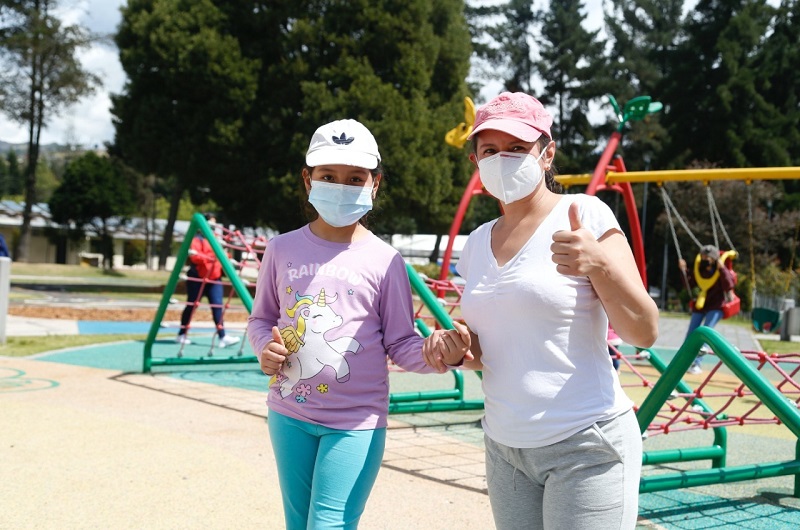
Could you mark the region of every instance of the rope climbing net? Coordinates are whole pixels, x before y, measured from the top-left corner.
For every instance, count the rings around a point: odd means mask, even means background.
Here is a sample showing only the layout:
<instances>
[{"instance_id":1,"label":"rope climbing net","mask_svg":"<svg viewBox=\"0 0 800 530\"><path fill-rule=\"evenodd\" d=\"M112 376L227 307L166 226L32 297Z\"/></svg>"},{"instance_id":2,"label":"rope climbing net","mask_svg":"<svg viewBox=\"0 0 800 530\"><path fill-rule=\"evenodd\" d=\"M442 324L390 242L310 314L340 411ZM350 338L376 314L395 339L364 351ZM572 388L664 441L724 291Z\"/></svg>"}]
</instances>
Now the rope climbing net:
<instances>
[{"instance_id":1,"label":"rope climbing net","mask_svg":"<svg viewBox=\"0 0 800 530\"><path fill-rule=\"evenodd\" d=\"M726 371L724 362L718 360L711 370L703 377L693 389L687 387L673 391L646 430L647 437L690 430L711 429L718 427L773 424L778 426L783 422L769 409L753 390L735 376ZM800 386L795 379L800 367L800 354L767 354L763 352L745 351L740 354L778 390L789 405L797 409L800 404Z\"/></svg>"},{"instance_id":2,"label":"rope climbing net","mask_svg":"<svg viewBox=\"0 0 800 530\"><path fill-rule=\"evenodd\" d=\"M252 354L246 354L245 326L240 324L247 320L252 300L252 294L268 239L267 235L247 232L207 221L199 214L195 214L177 257L177 263L167 284L156 316L145 344L144 372L156 365L204 363L226 359L241 362L253 360ZM159 331L164 328L178 327L178 332L171 341L156 340ZM220 349L228 350L223 356L219 354ZM177 317L179 322L171 322Z\"/></svg>"},{"instance_id":3,"label":"rope climbing net","mask_svg":"<svg viewBox=\"0 0 800 530\"><path fill-rule=\"evenodd\" d=\"M230 277L222 274L222 265L209 244L193 245L189 252L189 261L196 266L180 276L186 282L187 300L181 320L181 329L186 340L179 339L180 349L177 357L182 357L184 348L191 343L192 324L201 309L210 309L214 324L215 333L212 334L210 348L207 355L213 355L215 347L226 347L237 343L237 355L242 355L245 340L228 330L224 338L219 338L219 332L224 330L225 321L231 310L240 313L235 320L241 320L241 316L246 317L246 311L240 302L236 301L237 296ZM219 224L209 224L212 229L230 264L236 272L236 277L246 286L254 285L267 242L266 235L246 235L241 230L228 228Z\"/></svg>"}]
</instances>

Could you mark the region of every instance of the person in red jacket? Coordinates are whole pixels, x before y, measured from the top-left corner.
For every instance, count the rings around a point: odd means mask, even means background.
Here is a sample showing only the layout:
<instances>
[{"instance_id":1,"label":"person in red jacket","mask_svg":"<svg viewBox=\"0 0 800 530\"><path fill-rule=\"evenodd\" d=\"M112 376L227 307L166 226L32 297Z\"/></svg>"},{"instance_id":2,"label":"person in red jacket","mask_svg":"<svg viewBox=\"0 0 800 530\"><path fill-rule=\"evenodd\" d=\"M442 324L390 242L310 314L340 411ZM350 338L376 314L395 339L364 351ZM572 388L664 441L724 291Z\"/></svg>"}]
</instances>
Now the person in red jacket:
<instances>
[{"instance_id":1,"label":"person in red jacket","mask_svg":"<svg viewBox=\"0 0 800 530\"><path fill-rule=\"evenodd\" d=\"M175 341L182 344L192 344L186 333L195 307L204 294L210 305L219 338L219 346L224 348L239 342L241 338L226 335L223 320L223 286L220 280L222 275L222 265L216 257L210 243L206 239L201 232L197 232L191 243L189 255L190 266L187 275L187 304L182 314L180 330ZM216 222L215 216L206 213L205 218L213 226Z\"/></svg>"},{"instance_id":2,"label":"person in red jacket","mask_svg":"<svg viewBox=\"0 0 800 530\"><path fill-rule=\"evenodd\" d=\"M724 317L722 308L728 294L734 287L735 281L733 274L721 261L719 251L714 245L704 245L700 251L700 261L698 273L704 279L711 278L719 270L719 275L715 283L707 290L705 300L701 308L697 308L697 302L693 306L689 325L686 336L687 337L701 325L712 328ZM694 274L687 274L687 265L685 260L681 259L678 266L684 277L688 280L690 290L694 289L698 284ZM696 374L702 373L701 363L703 356L709 351L705 345L689 369L687 373Z\"/></svg>"}]
</instances>

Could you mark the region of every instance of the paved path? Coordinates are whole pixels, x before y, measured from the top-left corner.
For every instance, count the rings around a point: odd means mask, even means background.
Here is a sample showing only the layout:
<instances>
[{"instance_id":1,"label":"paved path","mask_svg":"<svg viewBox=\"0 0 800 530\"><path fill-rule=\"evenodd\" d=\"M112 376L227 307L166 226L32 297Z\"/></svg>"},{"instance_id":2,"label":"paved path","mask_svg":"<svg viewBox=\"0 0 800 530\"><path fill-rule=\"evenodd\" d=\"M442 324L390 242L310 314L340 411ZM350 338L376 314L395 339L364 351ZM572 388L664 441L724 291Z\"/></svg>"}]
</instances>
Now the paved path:
<instances>
[{"instance_id":1,"label":"paved path","mask_svg":"<svg viewBox=\"0 0 800 530\"><path fill-rule=\"evenodd\" d=\"M772 340L779 340L779 335L758 335L750 328L738 325L728 324L722 321L715 328L725 339L741 350L762 350L758 338L768 337ZM659 323L659 336L654 348L665 348L676 349L680 347L684 341L689 322L688 318L684 319L678 318L661 317Z\"/></svg>"},{"instance_id":2,"label":"paved path","mask_svg":"<svg viewBox=\"0 0 800 530\"><path fill-rule=\"evenodd\" d=\"M175 377L132 374L65 363L56 354L24 359L0 357L0 463L0 528L11 530L107 528L120 529L238 529L283 528L281 501L265 416L264 393ZM421 432L401 421L393 420L386 459L362 520L362 529L493 529L488 499L483 490L483 449L459 438L459 426Z\"/></svg>"}]
</instances>

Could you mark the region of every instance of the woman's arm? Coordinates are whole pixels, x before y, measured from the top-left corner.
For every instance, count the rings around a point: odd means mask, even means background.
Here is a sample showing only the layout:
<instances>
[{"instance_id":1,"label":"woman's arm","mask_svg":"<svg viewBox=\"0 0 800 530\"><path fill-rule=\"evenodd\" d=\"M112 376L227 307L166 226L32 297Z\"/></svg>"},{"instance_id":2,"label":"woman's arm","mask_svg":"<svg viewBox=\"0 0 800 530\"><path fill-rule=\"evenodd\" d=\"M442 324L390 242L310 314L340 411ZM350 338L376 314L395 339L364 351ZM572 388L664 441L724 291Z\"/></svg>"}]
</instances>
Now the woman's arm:
<instances>
[{"instance_id":1,"label":"woman's arm","mask_svg":"<svg viewBox=\"0 0 800 530\"><path fill-rule=\"evenodd\" d=\"M629 344L640 347L651 347L658 335L658 308L644 287L630 247L623 233L616 229L608 230L598 239L582 225L578 203L572 203L569 210L570 230L557 231L553 236L553 259L560 273L573 276L584 276L589 279L606 311L612 326L619 336Z\"/></svg>"},{"instance_id":2,"label":"woman's arm","mask_svg":"<svg viewBox=\"0 0 800 530\"><path fill-rule=\"evenodd\" d=\"M607 313L610 322L616 333L629 344L640 347L650 347L658 337L658 308L642 284L641 278L629 245L624 235L614 231L603 236L598 242L607 259L604 265L588 276Z\"/></svg>"}]
</instances>

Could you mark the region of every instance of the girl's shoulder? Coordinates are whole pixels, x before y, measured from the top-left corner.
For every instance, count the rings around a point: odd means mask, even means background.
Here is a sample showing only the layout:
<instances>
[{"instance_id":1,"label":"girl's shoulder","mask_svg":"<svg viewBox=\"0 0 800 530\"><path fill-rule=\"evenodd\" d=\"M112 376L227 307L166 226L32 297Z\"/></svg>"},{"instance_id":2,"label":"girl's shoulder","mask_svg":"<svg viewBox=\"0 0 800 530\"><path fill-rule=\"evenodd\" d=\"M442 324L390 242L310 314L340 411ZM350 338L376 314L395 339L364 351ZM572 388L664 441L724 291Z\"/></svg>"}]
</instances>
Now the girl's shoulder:
<instances>
[{"instance_id":1,"label":"girl's shoulder","mask_svg":"<svg viewBox=\"0 0 800 530\"><path fill-rule=\"evenodd\" d=\"M357 248L364 250L370 253L370 255L381 256L387 259L394 259L395 257L400 255L400 252L387 241L371 232L358 244Z\"/></svg>"}]
</instances>

